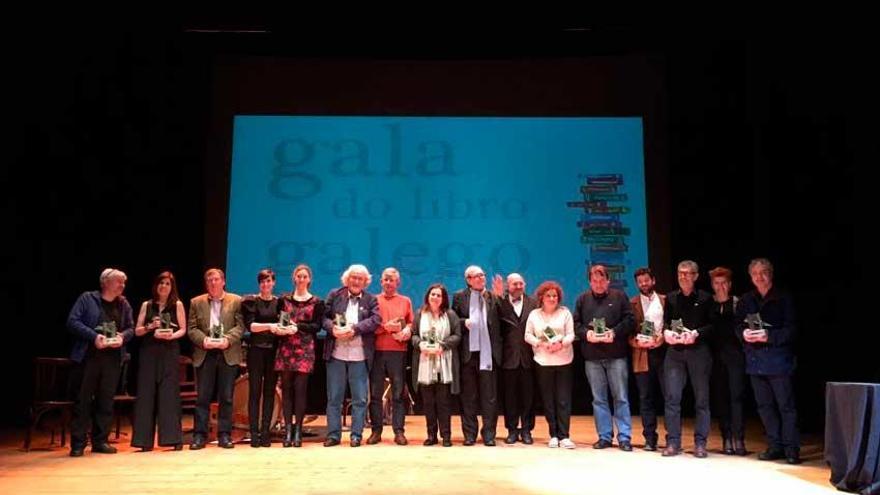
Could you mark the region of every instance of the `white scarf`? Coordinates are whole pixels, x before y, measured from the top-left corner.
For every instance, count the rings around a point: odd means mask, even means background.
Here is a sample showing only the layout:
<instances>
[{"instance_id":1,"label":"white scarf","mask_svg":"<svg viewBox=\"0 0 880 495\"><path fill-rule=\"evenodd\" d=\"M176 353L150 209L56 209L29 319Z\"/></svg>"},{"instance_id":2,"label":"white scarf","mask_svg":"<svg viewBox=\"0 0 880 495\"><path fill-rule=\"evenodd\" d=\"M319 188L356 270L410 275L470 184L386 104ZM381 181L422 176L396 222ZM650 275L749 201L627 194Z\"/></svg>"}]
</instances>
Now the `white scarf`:
<instances>
[{"instance_id":1,"label":"white scarf","mask_svg":"<svg viewBox=\"0 0 880 495\"><path fill-rule=\"evenodd\" d=\"M419 362L418 383L425 385L437 383L449 384L453 382L452 365L452 353L451 349L445 349L440 356L420 353ZM444 311L439 318L435 318L431 312L421 312L419 316L419 335L422 340L427 340L432 327L435 331L437 339L442 342L450 333L448 316Z\"/></svg>"}]
</instances>

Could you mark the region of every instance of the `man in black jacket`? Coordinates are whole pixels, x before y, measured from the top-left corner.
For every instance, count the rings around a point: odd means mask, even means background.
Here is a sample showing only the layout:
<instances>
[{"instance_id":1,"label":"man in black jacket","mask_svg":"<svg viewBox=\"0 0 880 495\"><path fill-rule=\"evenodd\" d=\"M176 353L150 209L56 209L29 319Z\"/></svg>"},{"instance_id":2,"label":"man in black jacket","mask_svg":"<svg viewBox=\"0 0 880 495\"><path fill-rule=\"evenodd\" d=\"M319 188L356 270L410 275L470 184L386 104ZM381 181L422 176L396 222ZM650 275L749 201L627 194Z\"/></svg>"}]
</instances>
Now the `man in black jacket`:
<instances>
[{"instance_id":1,"label":"man in black jacket","mask_svg":"<svg viewBox=\"0 0 880 495\"><path fill-rule=\"evenodd\" d=\"M707 458L706 444L710 428L709 383L712 365L712 359L707 340L712 327L711 320L712 298L707 292L696 289L695 284L698 277L698 265L688 259L678 264L677 275L680 289L669 293L666 298L665 326L664 337L669 346L664 364L665 382L665 422L667 433L667 445L662 456L674 456L681 453L681 398L689 375L695 398L696 420L694 457ZM682 326L672 325L673 320L680 320Z\"/></svg>"},{"instance_id":2,"label":"man in black jacket","mask_svg":"<svg viewBox=\"0 0 880 495\"><path fill-rule=\"evenodd\" d=\"M524 339L526 322L531 311L538 307L538 303L525 293L526 283L519 273L511 273L507 278L507 294L500 299L499 314L503 344L502 380L504 389L505 426L508 432L505 443L512 444L519 440L526 444L533 444L531 431L534 427L535 417L533 408L534 382L533 352L531 347Z\"/></svg>"},{"instance_id":3,"label":"man in black jacket","mask_svg":"<svg viewBox=\"0 0 880 495\"><path fill-rule=\"evenodd\" d=\"M452 308L463 322L460 352L461 358L461 382L462 428L465 439L463 445L470 446L475 444L478 430L477 411L481 411L483 422L481 433L484 445L495 446L497 415L497 376L496 371L502 360L502 341L498 314L499 298L486 290L486 279L484 271L478 266L472 265L465 270L466 288L454 293Z\"/></svg>"},{"instance_id":4,"label":"man in black jacket","mask_svg":"<svg viewBox=\"0 0 880 495\"><path fill-rule=\"evenodd\" d=\"M582 341L581 349L584 357L586 374L591 387L594 418L600 439L593 444L593 448L600 449L611 447L613 438L612 417L608 401L608 390L610 387L614 403L614 418L618 431L618 447L624 451L631 451L631 415L628 399L628 372L627 357L629 353L628 337L634 331L635 321L631 305L626 295L622 291L609 288L610 280L605 266L597 264L589 268L590 289L578 297L573 318L577 339Z\"/></svg>"}]
</instances>

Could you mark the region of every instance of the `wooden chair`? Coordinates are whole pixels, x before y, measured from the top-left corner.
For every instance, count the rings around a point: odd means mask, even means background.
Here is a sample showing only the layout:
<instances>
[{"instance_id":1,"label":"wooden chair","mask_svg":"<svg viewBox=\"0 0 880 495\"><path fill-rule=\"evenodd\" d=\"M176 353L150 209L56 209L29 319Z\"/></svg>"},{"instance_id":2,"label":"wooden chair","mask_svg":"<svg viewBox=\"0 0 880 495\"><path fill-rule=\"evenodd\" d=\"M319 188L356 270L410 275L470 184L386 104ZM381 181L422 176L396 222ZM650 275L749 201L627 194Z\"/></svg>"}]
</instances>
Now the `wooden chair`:
<instances>
[{"instance_id":1,"label":"wooden chair","mask_svg":"<svg viewBox=\"0 0 880 495\"><path fill-rule=\"evenodd\" d=\"M122 414L118 414L116 410L120 405L126 405L129 409L128 417L132 426L134 421L134 403L136 400L136 396L130 395L128 391L128 386L129 366L131 359L130 354L126 352L121 363L120 376L116 394L114 396L115 437L118 440L121 434L121 426Z\"/></svg>"},{"instance_id":2,"label":"wooden chair","mask_svg":"<svg viewBox=\"0 0 880 495\"><path fill-rule=\"evenodd\" d=\"M34 387L33 399L29 411L29 424L24 443L24 450L30 451L32 436L42 417L51 411L60 411L61 447L66 446L66 435L69 423L70 423L75 402L69 397L69 377L73 363L70 359L53 357L35 357L34 362L34 369L33 373ZM55 428L51 427L50 446L55 443Z\"/></svg>"}]
</instances>

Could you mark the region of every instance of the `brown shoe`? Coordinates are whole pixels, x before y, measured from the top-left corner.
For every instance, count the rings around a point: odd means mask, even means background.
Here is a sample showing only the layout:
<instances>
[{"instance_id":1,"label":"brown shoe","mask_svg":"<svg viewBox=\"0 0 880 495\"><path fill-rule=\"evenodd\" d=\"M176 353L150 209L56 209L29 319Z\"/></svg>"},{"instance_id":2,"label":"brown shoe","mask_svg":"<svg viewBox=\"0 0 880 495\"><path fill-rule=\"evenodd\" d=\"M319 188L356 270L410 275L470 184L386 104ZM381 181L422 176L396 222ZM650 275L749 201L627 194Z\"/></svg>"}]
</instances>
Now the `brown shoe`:
<instances>
[{"instance_id":1,"label":"brown shoe","mask_svg":"<svg viewBox=\"0 0 880 495\"><path fill-rule=\"evenodd\" d=\"M706 458L708 455L705 445L696 445L693 453L694 457L699 458Z\"/></svg>"},{"instance_id":2,"label":"brown shoe","mask_svg":"<svg viewBox=\"0 0 880 495\"><path fill-rule=\"evenodd\" d=\"M681 452L680 448L678 446L669 444L662 452L662 456L666 457L670 457L679 455Z\"/></svg>"},{"instance_id":3,"label":"brown shoe","mask_svg":"<svg viewBox=\"0 0 880 495\"><path fill-rule=\"evenodd\" d=\"M381 442L381 433L379 432L374 431L367 440L366 443L369 445L374 445Z\"/></svg>"},{"instance_id":4,"label":"brown shoe","mask_svg":"<svg viewBox=\"0 0 880 495\"><path fill-rule=\"evenodd\" d=\"M405 433L400 432L395 434L394 441L397 445L405 446L408 442L404 434Z\"/></svg>"}]
</instances>

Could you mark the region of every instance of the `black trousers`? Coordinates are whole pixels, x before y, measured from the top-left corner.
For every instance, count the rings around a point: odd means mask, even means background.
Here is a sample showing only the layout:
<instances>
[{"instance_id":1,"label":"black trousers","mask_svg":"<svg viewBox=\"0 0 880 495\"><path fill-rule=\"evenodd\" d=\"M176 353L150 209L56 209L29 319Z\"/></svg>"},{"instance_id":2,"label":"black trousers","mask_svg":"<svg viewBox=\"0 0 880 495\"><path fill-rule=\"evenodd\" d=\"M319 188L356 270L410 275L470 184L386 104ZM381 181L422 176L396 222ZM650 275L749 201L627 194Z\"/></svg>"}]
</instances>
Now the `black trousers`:
<instances>
[{"instance_id":1,"label":"black trousers","mask_svg":"<svg viewBox=\"0 0 880 495\"><path fill-rule=\"evenodd\" d=\"M92 445L99 445L107 442L113 417L113 400L120 376L121 362L121 353L119 349L110 349L98 350L91 347L83 361L76 366L72 372L72 380L78 384L71 426L71 449L82 449L86 444L87 431L91 422L91 433Z\"/></svg>"},{"instance_id":2,"label":"black trousers","mask_svg":"<svg viewBox=\"0 0 880 495\"><path fill-rule=\"evenodd\" d=\"M262 347L252 346L248 348L247 358L248 380L249 393L248 398L248 410L249 426L251 437L255 438L257 434L261 433L268 438L269 431L272 426L271 421L274 406L277 381L277 374L274 368L276 353L276 347ZM262 414L260 408L262 402Z\"/></svg>"},{"instance_id":3,"label":"black trousers","mask_svg":"<svg viewBox=\"0 0 880 495\"><path fill-rule=\"evenodd\" d=\"M657 433L657 413L658 407L662 406L665 393L664 368L665 353L648 353L648 371L634 374L639 393L639 405L644 437L646 442L656 445L659 437Z\"/></svg>"},{"instance_id":4,"label":"black trousers","mask_svg":"<svg viewBox=\"0 0 880 495\"><path fill-rule=\"evenodd\" d=\"M451 439L451 385L447 384L437 384L427 385L419 384L419 389L421 393L426 422L427 438L437 438L438 428L441 438Z\"/></svg>"},{"instance_id":5,"label":"black trousers","mask_svg":"<svg viewBox=\"0 0 880 495\"><path fill-rule=\"evenodd\" d=\"M296 418L296 424L302 425L305 418L307 403L307 390L309 374L288 370L282 371L282 411L285 425L292 425L294 414Z\"/></svg>"},{"instance_id":6,"label":"black trousers","mask_svg":"<svg viewBox=\"0 0 880 495\"><path fill-rule=\"evenodd\" d=\"M744 439L744 427L743 404L745 396L746 380L744 355L740 349L723 349L713 354L713 362L711 384L711 409L718 416L722 439Z\"/></svg>"},{"instance_id":7,"label":"black trousers","mask_svg":"<svg viewBox=\"0 0 880 495\"><path fill-rule=\"evenodd\" d=\"M370 399L369 406L370 420L373 432L381 433L383 429L383 413L382 400L384 391L385 377L389 377L391 384L392 418L392 428L395 433L404 433L406 408L404 402L403 392L405 384L405 373L406 351L375 351L373 362L370 372Z\"/></svg>"},{"instance_id":8,"label":"black trousers","mask_svg":"<svg viewBox=\"0 0 880 495\"><path fill-rule=\"evenodd\" d=\"M478 352L471 352L470 359L461 365L461 378L462 428L463 433L466 439L475 440L478 432L477 412L481 412L483 424L482 429L479 430L484 441L494 440L496 435L497 415L497 375L495 370L479 370L480 357Z\"/></svg>"},{"instance_id":9,"label":"black trousers","mask_svg":"<svg viewBox=\"0 0 880 495\"><path fill-rule=\"evenodd\" d=\"M517 430L531 432L534 427L535 417L533 404L534 398L535 376L535 369L519 367L514 369L505 369L501 371L504 390L504 411L505 426L509 433Z\"/></svg>"},{"instance_id":10,"label":"black trousers","mask_svg":"<svg viewBox=\"0 0 880 495\"><path fill-rule=\"evenodd\" d=\"M546 420L548 424L550 437L561 439L569 438L571 409L572 379L571 364L556 366L537 366L537 379L541 390Z\"/></svg>"},{"instance_id":11,"label":"black trousers","mask_svg":"<svg viewBox=\"0 0 880 495\"><path fill-rule=\"evenodd\" d=\"M751 375L751 382L754 392L758 411L765 429L768 446L772 448L782 448L788 453L797 453L800 449L799 431L797 425L797 413L792 379L790 375Z\"/></svg>"},{"instance_id":12,"label":"black trousers","mask_svg":"<svg viewBox=\"0 0 880 495\"><path fill-rule=\"evenodd\" d=\"M706 445L711 421L709 390L709 385L712 362L710 350L704 346L685 349L668 349L664 366L665 384L665 422L667 433L667 444L681 447L681 400L683 391L689 377L694 392L696 416L694 436L696 445Z\"/></svg>"},{"instance_id":13,"label":"black trousers","mask_svg":"<svg viewBox=\"0 0 880 495\"><path fill-rule=\"evenodd\" d=\"M210 404L216 392L219 408L218 413L218 435L232 434L232 405L233 389L239 366L232 366L227 364L221 350L212 349L208 351L202 364L196 370L198 383L197 400L195 414L194 434L204 438L207 436Z\"/></svg>"},{"instance_id":14,"label":"black trousers","mask_svg":"<svg viewBox=\"0 0 880 495\"><path fill-rule=\"evenodd\" d=\"M158 445L163 446L182 444L181 409L179 375L179 343L175 341L158 341L149 336L141 347L139 363L137 397L135 404L134 425L131 446L143 448L152 448L157 427L158 425Z\"/></svg>"}]
</instances>

